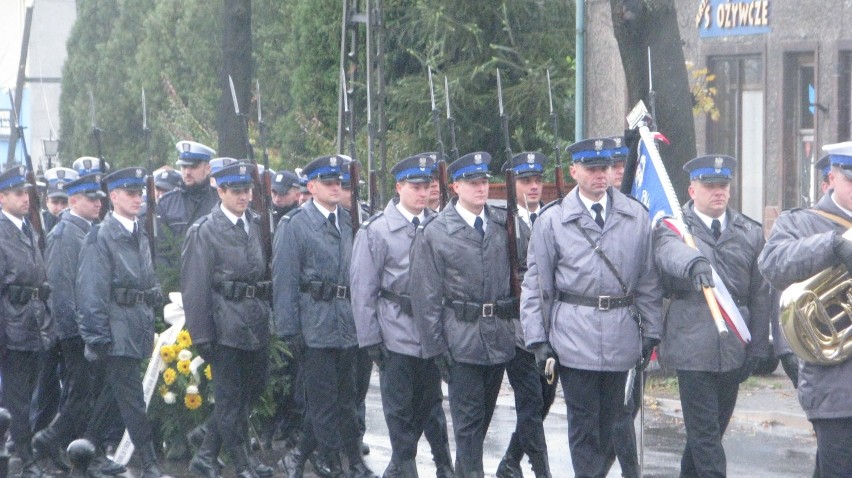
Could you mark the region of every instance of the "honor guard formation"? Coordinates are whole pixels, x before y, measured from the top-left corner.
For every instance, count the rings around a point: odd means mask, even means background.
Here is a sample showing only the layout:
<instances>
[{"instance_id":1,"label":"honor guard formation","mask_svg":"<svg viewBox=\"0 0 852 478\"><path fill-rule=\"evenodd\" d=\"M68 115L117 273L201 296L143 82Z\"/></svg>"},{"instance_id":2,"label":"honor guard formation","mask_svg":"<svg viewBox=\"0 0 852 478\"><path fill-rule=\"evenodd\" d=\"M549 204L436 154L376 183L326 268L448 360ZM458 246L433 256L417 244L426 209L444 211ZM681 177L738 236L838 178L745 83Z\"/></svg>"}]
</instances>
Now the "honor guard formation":
<instances>
[{"instance_id":1,"label":"honor guard formation","mask_svg":"<svg viewBox=\"0 0 852 478\"><path fill-rule=\"evenodd\" d=\"M80 462L80 438L89 446L88 477L116 476L132 468L143 478L163 477L161 437L148 412L153 383L143 368L160 357L160 311L178 306L196 354L185 375L202 371L213 385L202 424L187 433L190 472L203 478L303 477L307 469L324 478L376 476L365 462L365 400L375 364L391 452L382 477L418 477L418 442L426 438L437 477L521 477L525 456L537 478L568 475L550 467L547 442L567 437L547 436L543 427L561 382L574 477L604 477L617 459L623 477L642 476L635 418L642 408L645 367L653 356L677 377L685 431L680 477L723 477L728 473L723 438L735 407L740 385L770 353L770 322L774 331L774 345L817 435L819 476L852 476L852 363L826 351L813 337L833 331L817 314L836 314L835 305L806 306L852 268L852 142L826 146L820 169L823 197L813 208L783 212L766 240L762 226L729 206L738 160L726 155L704 155L685 162L689 199L674 215L653 219L644 205L629 195L639 135L584 139L567 147L574 187L549 204L544 201L544 179L553 170L550 159L538 151L508 152L501 162L482 150L451 158L440 152L420 152L392 164L393 198L375 207L362 200L358 163L340 153L316 158L295 171L272 171L251 161L217 156L216 150L195 141L178 141L175 167L110 169L100 158L85 157L45 172L42 210L32 171L17 165L0 174L0 271L2 275L0 372L15 472L26 478L68 473ZM516 424L508 436L487 435L505 375L514 395ZM288 388L273 395L273 417L256 431L251 417L271 383L284 380ZM483 465L486 436L506 449L496 470ZM282 435L284 445L259 456L252 443L269 442ZM489 199L494 181L506 183L506 201ZM166 266L180 271L170 286L159 271ZM283 365L270 360L277 349L286 350ZM449 416L445 414L442 382L446 382Z\"/></svg>"}]
</instances>

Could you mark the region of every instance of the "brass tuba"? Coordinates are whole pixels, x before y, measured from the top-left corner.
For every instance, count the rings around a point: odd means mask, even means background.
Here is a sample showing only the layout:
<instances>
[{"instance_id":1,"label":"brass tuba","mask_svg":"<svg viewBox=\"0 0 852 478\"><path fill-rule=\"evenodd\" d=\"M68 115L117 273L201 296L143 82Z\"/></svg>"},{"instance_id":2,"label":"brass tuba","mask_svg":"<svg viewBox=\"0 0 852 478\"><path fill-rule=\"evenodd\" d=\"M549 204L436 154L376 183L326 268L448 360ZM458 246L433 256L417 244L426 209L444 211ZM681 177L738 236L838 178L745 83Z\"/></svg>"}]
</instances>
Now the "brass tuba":
<instances>
[{"instance_id":1,"label":"brass tuba","mask_svg":"<svg viewBox=\"0 0 852 478\"><path fill-rule=\"evenodd\" d=\"M839 265L822 271L805 281L793 284L783 291L780 300L781 313L780 318L781 329L791 349L798 357L806 362L822 365L834 365L844 362L852 353L852 293L852 278L845 266Z\"/></svg>"}]
</instances>

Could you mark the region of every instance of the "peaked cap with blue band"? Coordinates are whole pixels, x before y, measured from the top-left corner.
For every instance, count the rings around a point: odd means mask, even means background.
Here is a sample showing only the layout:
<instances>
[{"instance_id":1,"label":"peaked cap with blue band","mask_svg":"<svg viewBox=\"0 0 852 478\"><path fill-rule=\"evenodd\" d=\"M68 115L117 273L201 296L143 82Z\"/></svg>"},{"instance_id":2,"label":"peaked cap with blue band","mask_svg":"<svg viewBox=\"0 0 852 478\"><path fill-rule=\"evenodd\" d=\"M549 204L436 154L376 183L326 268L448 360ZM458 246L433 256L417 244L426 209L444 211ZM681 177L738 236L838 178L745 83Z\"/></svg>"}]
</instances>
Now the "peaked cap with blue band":
<instances>
[{"instance_id":1,"label":"peaked cap with blue band","mask_svg":"<svg viewBox=\"0 0 852 478\"><path fill-rule=\"evenodd\" d=\"M501 170L505 172L510 166L515 172L515 177L518 178L543 175L544 170L548 162L548 158L540 152L523 152L514 156L503 164Z\"/></svg>"},{"instance_id":2,"label":"peaked cap with blue band","mask_svg":"<svg viewBox=\"0 0 852 478\"><path fill-rule=\"evenodd\" d=\"M67 198L68 194L65 189L65 185L70 182L77 179L80 175L74 169L62 167L50 168L44 173L44 177L47 181L48 185L47 193L47 197L62 197Z\"/></svg>"},{"instance_id":3,"label":"peaked cap with blue band","mask_svg":"<svg viewBox=\"0 0 852 478\"><path fill-rule=\"evenodd\" d=\"M192 141L181 141L176 144L176 148L179 154L177 165L180 166L191 166L201 162L209 162L215 156L216 151L209 147L200 143Z\"/></svg>"},{"instance_id":4,"label":"peaked cap with blue band","mask_svg":"<svg viewBox=\"0 0 852 478\"><path fill-rule=\"evenodd\" d=\"M585 166L611 166L613 163L613 152L616 148L616 142L611 138L592 138L579 141L566 147L566 151L572 155L572 161L577 164L581 164Z\"/></svg>"},{"instance_id":5,"label":"peaked cap with blue band","mask_svg":"<svg viewBox=\"0 0 852 478\"><path fill-rule=\"evenodd\" d=\"M226 188L231 188L240 189L252 186L252 174L255 168L253 164L249 163L238 162L222 168L215 173L211 173L211 177L215 179L217 187Z\"/></svg>"},{"instance_id":6,"label":"peaked cap with blue band","mask_svg":"<svg viewBox=\"0 0 852 478\"><path fill-rule=\"evenodd\" d=\"M396 182L400 182L405 181L413 183L422 183L431 182L436 163L437 153L425 152L427 153L420 153L402 160L391 168L391 173L394 177Z\"/></svg>"},{"instance_id":7,"label":"peaked cap with blue band","mask_svg":"<svg viewBox=\"0 0 852 478\"><path fill-rule=\"evenodd\" d=\"M106 184L109 191L120 188L131 190L143 190L145 187L145 177L147 173L144 168L133 167L129 167L114 171L103 178L103 182Z\"/></svg>"},{"instance_id":8,"label":"peaked cap with blue band","mask_svg":"<svg viewBox=\"0 0 852 478\"><path fill-rule=\"evenodd\" d=\"M302 173L306 176L308 180L312 180L317 179L321 181L336 180L342 180L342 169L343 165L351 161L350 157L343 155L331 155L319 157L313 160L304 167Z\"/></svg>"},{"instance_id":9,"label":"peaked cap with blue band","mask_svg":"<svg viewBox=\"0 0 852 478\"><path fill-rule=\"evenodd\" d=\"M448 174L452 179L452 181L463 180L469 180L483 178L490 178L489 165L492 159L490 154L486 152L475 152L466 154L446 167Z\"/></svg>"},{"instance_id":10,"label":"peaked cap with blue band","mask_svg":"<svg viewBox=\"0 0 852 478\"><path fill-rule=\"evenodd\" d=\"M64 188L68 195L83 194L91 198L100 198L105 196L105 194L102 190L101 185L102 177L102 173L93 173L91 174L82 176L75 180L65 184Z\"/></svg>"},{"instance_id":11,"label":"peaked cap with blue band","mask_svg":"<svg viewBox=\"0 0 852 478\"><path fill-rule=\"evenodd\" d=\"M99 158L84 156L75 160L72 164L72 168L81 176L82 176L94 173L104 173L100 169L100 162ZM106 171L110 169L109 162L104 162Z\"/></svg>"},{"instance_id":12,"label":"peaked cap with blue band","mask_svg":"<svg viewBox=\"0 0 852 478\"><path fill-rule=\"evenodd\" d=\"M823 146L822 150L829 155L830 166L839 166L844 174L848 179L852 179L852 140L840 143L828 144Z\"/></svg>"},{"instance_id":13,"label":"peaked cap with blue band","mask_svg":"<svg viewBox=\"0 0 852 478\"><path fill-rule=\"evenodd\" d=\"M683 170L689 173L691 180L696 180L706 183L725 183L731 181L737 166L737 160L731 156L721 155L705 155L694 158L683 165Z\"/></svg>"},{"instance_id":14,"label":"peaked cap with blue band","mask_svg":"<svg viewBox=\"0 0 852 478\"><path fill-rule=\"evenodd\" d=\"M13 189L30 187L31 185L26 178L27 171L25 167L21 165L11 167L11 168L0 174L0 191L4 191Z\"/></svg>"}]
</instances>

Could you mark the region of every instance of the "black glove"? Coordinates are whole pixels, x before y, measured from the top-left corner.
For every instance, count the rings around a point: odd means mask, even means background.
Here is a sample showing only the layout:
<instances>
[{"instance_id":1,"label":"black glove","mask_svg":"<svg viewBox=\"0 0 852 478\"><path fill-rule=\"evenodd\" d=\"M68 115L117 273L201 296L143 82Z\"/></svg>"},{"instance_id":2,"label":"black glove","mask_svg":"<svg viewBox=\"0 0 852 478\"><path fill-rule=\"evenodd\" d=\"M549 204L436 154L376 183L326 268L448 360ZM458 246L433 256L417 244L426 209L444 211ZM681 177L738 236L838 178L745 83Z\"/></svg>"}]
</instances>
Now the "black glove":
<instances>
[{"instance_id":1,"label":"black glove","mask_svg":"<svg viewBox=\"0 0 852 478\"><path fill-rule=\"evenodd\" d=\"M199 356L201 356L204 361L211 364L214 354L214 343L203 343L201 344L196 344L196 348Z\"/></svg>"},{"instance_id":2,"label":"black glove","mask_svg":"<svg viewBox=\"0 0 852 478\"><path fill-rule=\"evenodd\" d=\"M386 347L382 344L377 344L366 347L366 351L372 361L372 362L376 364L380 371L384 369L384 363L387 351Z\"/></svg>"},{"instance_id":3,"label":"black glove","mask_svg":"<svg viewBox=\"0 0 852 478\"><path fill-rule=\"evenodd\" d=\"M149 303L152 309L157 310L161 309L165 303L165 299L160 288L158 287L154 287L149 289L147 293L149 296Z\"/></svg>"},{"instance_id":4,"label":"black glove","mask_svg":"<svg viewBox=\"0 0 852 478\"><path fill-rule=\"evenodd\" d=\"M282 337L294 361L300 361L304 354L306 346L303 336L300 334L295 334Z\"/></svg>"},{"instance_id":5,"label":"black glove","mask_svg":"<svg viewBox=\"0 0 852 478\"><path fill-rule=\"evenodd\" d=\"M453 366L454 362L450 353L451 352L444 352L443 354L439 355L434 358L436 364L440 372L442 380L448 384L449 384L451 380L450 373L450 368Z\"/></svg>"},{"instance_id":6,"label":"black glove","mask_svg":"<svg viewBox=\"0 0 852 478\"><path fill-rule=\"evenodd\" d=\"M641 360L638 366L639 370L640 371L644 370L650 362L653 351L656 346L660 343L660 339L656 338L648 337L643 337L642 341Z\"/></svg>"},{"instance_id":7,"label":"black glove","mask_svg":"<svg viewBox=\"0 0 852 478\"><path fill-rule=\"evenodd\" d=\"M834 255L852 272L852 242L843 238L841 234L836 234L832 244Z\"/></svg>"},{"instance_id":8,"label":"black glove","mask_svg":"<svg viewBox=\"0 0 852 478\"><path fill-rule=\"evenodd\" d=\"M710 287L714 287L714 284L712 276L712 269L708 259L701 258L696 260L690 268L689 273L693 286L696 291L701 292L705 286Z\"/></svg>"},{"instance_id":9,"label":"black glove","mask_svg":"<svg viewBox=\"0 0 852 478\"><path fill-rule=\"evenodd\" d=\"M545 371L546 363L549 358L557 359L556 355L550 344L547 342L540 342L530 346L530 350L534 353L536 364L536 368L542 376L545 376Z\"/></svg>"},{"instance_id":10,"label":"black glove","mask_svg":"<svg viewBox=\"0 0 852 478\"><path fill-rule=\"evenodd\" d=\"M798 375L799 371L798 366L798 358L792 353L785 353L779 357L781 363L785 373L789 378L793 384L794 388L798 388Z\"/></svg>"},{"instance_id":11,"label":"black glove","mask_svg":"<svg viewBox=\"0 0 852 478\"><path fill-rule=\"evenodd\" d=\"M745 380L749 378L756 367L758 362L758 358L753 356L747 355L744 362L739 371L739 377L738 379L740 383L744 382Z\"/></svg>"},{"instance_id":12,"label":"black glove","mask_svg":"<svg viewBox=\"0 0 852 478\"><path fill-rule=\"evenodd\" d=\"M95 362L103 360L107 355L110 345L109 343L101 343L99 344L85 344L84 352L84 356L87 361L91 362Z\"/></svg>"}]
</instances>

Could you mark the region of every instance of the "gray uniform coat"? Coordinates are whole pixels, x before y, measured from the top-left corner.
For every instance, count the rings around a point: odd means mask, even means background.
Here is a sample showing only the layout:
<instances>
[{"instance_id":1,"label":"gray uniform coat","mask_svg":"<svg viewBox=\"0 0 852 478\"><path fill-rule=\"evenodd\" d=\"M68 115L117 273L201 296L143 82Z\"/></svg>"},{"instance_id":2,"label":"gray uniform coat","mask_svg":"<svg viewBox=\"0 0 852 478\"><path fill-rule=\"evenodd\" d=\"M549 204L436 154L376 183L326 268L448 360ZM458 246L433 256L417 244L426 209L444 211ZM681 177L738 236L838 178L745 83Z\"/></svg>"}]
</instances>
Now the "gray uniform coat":
<instances>
[{"instance_id":1,"label":"gray uniform coat","mask_svg":"<svg viewBox=\"0 0 852 478\"><path fill-rule=\"evenodd\" d=\"M141 226L138 243L129 231L109 212L101 224L91 228L81 251L76 287L79 313L81 317L80 334L86 344L110 344L108 355L141 359L149 357L153 349L154 335L154 316L152 308L143 301L131 306L117 305L112 292L119 287L140 290L149 290L160 286L153 268L148 241Z\"/></svg>"},{"instance_id":2,"label":"gray uniform coat","mask_svg":"<svg viewBox=\"0 0 852 478\"><path fill-rule=\"evenodd\" d=\"M421 343L420 332L410 312L403 312L397 302L379 296L382 288L398 295L409 295L410 250L416 229L413 223L407 220L396 206L397 200L391 200L382 213L364 222L355 238L350 275L352 290L352 307L360 346L365 347L383 343L389 350L401 354L420 358L424 357ZM436 214L426 208L424 217L428 218Z\"/></svg>"},{"instance_id":3,"label":"gray uniform coat","mask_svg":"<svg viewBox=\"0 0 852 478\"><path fill-rule=\"evenodd\" d=\"M832 244L835 236L846 230L832 221L807 210L795 209L782 213L776 220L765 247L758 260L759 268L768 281L780 291L794 283L805 280L829 267L842 264L834 254ZM798 398L809 419L826 419L852 417L852 360L848 360L839 365L827 366L806 363L800 360ZM830 194L825 194L815 208L852 220L836 206Z\"/></svg>"},{"instance_id":4,"label":"gray uniform coat","mask_svg":"<svg viewBox=\"0 0 852 478\"><path fill-rule=\"evenodd\" d=\"M257 297L238 300L225 299L219 289L223 281L236 281L252 285L265 280L266 262L262 251L259 220L248 211L249 235L238 229L222 211L220 207L215 207L210 214L200 219L191 226L184 241L181 259L181 289L187 327L195 344L214 343L238 349L254 351L267 346L270 336L272 315L269 301Z\"/></svg>"},{"instance_id":5,"label":"gray uniform coat","mask_svg":"<svg viewBox=\"0 0 852 478\"><path fill-rule=\"evenodd\" d=\"M457 213L455 200L432 220L421 224L415 237L411 252L411 270L418 271L410 276L409 282L414 316L421 330L423 357L430 358L448 351L456 362L480 365L493 365L506 363L514 357L514 326L511 320L498 317L481 317L472 323L458 319L450 300L460 300L478 303L493 303L499 299L507 299L510 295L509 286L508 237L505 226L505 212L485 205L485 214L488 220L484 238Z\"/></svg>"},{"instance_id":6,"label":"gray uniform coat","mask_svg":"<svg viewBox=\"0 0 852 478\"><path fill-rule=\"evenodd\" d=\"M90 222L78 216L71 214L70 210L65 210L60 217L60 221L47 236L45 253L47 270L47 280L51 287L49 302L51 313L56 323L58 340L63 340L74 337L79 336L76 293L75 287L79 261L79 256L86 236L91 228Z\"/></svg>"},{"instance_id":7,"label":"gray uniform coat","mask_svg":"<svg viewBox=\"0 0 852 478\"><path fill-rule=\"evenodd\" d=\"M660 347L660 360L665 366L679 370L724 372L742 367L746 354L757 357L770 356L768 339L770 316L773 312L770 287L761 275L756 263L765 242L761 225L731 209L727 208L727 224L718 241L695 213L692 200L683 207L684 221L692 233L699 251L687 246L679 236L662 222L658 223L654 231L655 256L666 295L673 297L665 317L663 338ZM689 273L691 266L701 257L708 259L735 300L752 337L747 347L733 332L722 340L716 328L703 294L694 290Z\"/></svg>"},{"instance_id":8,"label":"gray uniform coat","mask_svg":"<svg viewBox=\"0 0 852 478\"><path fill-rule=\"evenodd\" d=\"M42 300L36 298L23 305L12 304L7 293L7 286L14 285L29 287L40 287L46 282L46 273L42 255L37 246L37 234L33 231L33 240L28 239L18 227L4 214L0 212L0 272L2 279L2 298L0 298L0 319L3 325L0 340L0 349L5 348L18 351L39 351L49 349L55 342L55 325Z\"/></svg>"},{"instance_id":9,"label":"gray uniform coat","mask_svg":"<svg viewBox=\"0 0 852 478\"><path fill-rule=\"evenodd\" d=\"M659 338L662 332L661 307L662 291L653 257L650 222L647 210L638 202L610 187L604 229L600 229L579 198L579 188L574 188L567 196L543 210L535 223L527 255L527 270L522 284L521 317L527 346L549 341L562 366L595 371L626 371L635 366L641 355L639 327L626 306L603 311L593 307L564 303L557 300L560 291L589 297L625 295L617 279L580 232L577 225L583 228L603 251L616 267L630 294L634 295L636 307L644 323L645 336Z\"/></svg>"},{"instance_id":10,"label":"gray uniform coat","mask_svg":"<svg viewBox=\"0 0 852 478\"><path fill-rule=\"evenodd\" d=\"M309 292L300 292L300 284L309 281L321 281L342 286L349 286L349 269L352 247L352 234L350 217L343 208L337 207L339 230L337 230L311 201L283 216L276 229L273 247L273 272L274 306L276 333L280 336L302 335L307 345L314 348L350 348L358 345L351 305L348 299L315 300Z\"/></svg>"}]
</instances>

